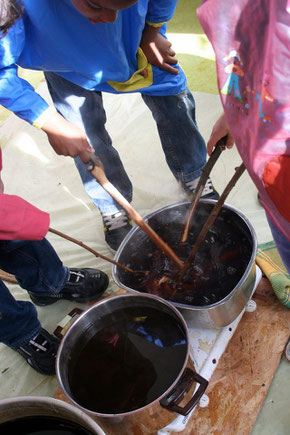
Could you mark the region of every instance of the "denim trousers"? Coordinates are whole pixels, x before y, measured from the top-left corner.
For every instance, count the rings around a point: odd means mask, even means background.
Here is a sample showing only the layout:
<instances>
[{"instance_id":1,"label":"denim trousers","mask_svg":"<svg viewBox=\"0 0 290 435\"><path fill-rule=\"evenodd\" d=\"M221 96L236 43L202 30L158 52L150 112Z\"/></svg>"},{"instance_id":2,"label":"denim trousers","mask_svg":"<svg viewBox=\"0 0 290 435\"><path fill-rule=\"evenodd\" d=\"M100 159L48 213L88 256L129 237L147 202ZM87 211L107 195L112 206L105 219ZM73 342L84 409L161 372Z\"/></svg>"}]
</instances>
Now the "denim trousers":
<instances>
[{"instance_id":1,"label":"denim trousers","mask_svg":"<svg viewBox=\"0 0 290 435\"><path fill-rule=\"evenodd\" d=\"M188 182L200 177L206 161L206 148L205 143L197 127L195 115L195 102L190 90L186 90L176 95L162 96L142 95L143 100L150 110L156 123L161 143L167 163L176 180L180 182ZM118 152L112 145L112 141L105 127L106 115L103 105L102 93L88 90L76 85L54 73L46 72L45 75L51 97L58 112L65 118L85 131L88 141L102 162L108 179L130 203L132 199L132 185L122 163ZM77 157L75 162L86 191L93 202L97 206L101 213L112 214L118 211L120 207L94 178L88 170L86 165Z\"/></svg>"},{"instance_id":2,"label":"denim trousers","mask_svg":"<svg viewBox=\"0 0 290 435\"><path fill-rule=\"evenodd\" d=\"M25 241L21 240L9 241L0 241L0 268L6 272L14 275L20 285L23 289L44 295L48 295L59 292L62 288L68 277L69 272L67 267L64 266L53 248L47 240L45 239L39 241ZM40 331L41 327L35 307L30 301L17 301L10 292L2 280L0 280L0 341L10 347L16 349L26 343L31 339Z\"/></svg>"}]
</instances>

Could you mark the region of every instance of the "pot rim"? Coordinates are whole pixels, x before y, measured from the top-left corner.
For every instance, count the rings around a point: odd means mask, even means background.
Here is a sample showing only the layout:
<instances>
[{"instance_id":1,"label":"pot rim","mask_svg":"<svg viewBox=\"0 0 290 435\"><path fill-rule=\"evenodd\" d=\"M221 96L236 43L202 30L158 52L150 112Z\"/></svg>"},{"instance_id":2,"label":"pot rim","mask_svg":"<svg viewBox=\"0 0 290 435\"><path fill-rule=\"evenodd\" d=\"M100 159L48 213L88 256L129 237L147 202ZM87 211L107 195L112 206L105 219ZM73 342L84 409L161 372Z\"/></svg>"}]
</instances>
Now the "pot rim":
<instances>
[{"instance_id":1,"label":"pot rim","mask_svg":"<svg viewBox=\"0 0 290 435\"><path fill-rule=\"evenodd\" d=\"M184 318L180 312L171 303L160 297L155 295L138 293L139 294L131 293L125 293L118 295L114 294L106 297L94 304L82 313L80 315L68 329L65 334L59 346L56 358L56 376L59 384L63 392L72 403L85 412L98 417L110 418L127 416L137 412L142 411L148 407L153 405L158 402L173 389L180 379L187 365L189 357L189 336L188 327ZM87 409L74 400L64 386L60 373L60 359L63 347L64 347L66 339L77 326L80 321L90 312L109 302L113 299L132 298L144 298L156 300L167 307L176 314L184 329L186 342L186 353L182 367L180 369L179 373L173 383L159 396L155 400L140 408L122 413L110 414L101 413Z\"/></svg>"},{"instance_id":2,"label":"pot rim","mask_svg":"<svg viewBox=\"0 0 290 435\"><path fill-rule=\"evenodd\" d=\"M174 302L168 302L172 305L176 307L188 310L204 311L205 310L212 310L221 305L227 302L240 287L242 283L248 275L254 264L257 253L257 237L254 229L248 218L239 210L230 204L224 203L222 207L230 210L237 214L246 224L250 232L253 241L252 254L247 267L239 281L229 294L222 299L212 304L201 306L191 305ZM143 218L146 223L150 218L158 213L175 207L179 205L190 204L191 200L182 200L168 205L150 213ZM140 226L135 225L129 232L123 240L118 249L114 257L115 261L119 262L119 257L124 247L128 241L136 231L140 230ZM112 276L116 284L120 287L132 293L147 294L126 286L121 283L117 275L117 265L112 265ZM215 204L218 200L208 199L200 199L200 202L204 203Z\"/></svg>"},{"instance_id":3,"label":"pot rim","mask_svg":"<svg viewBox=\"0 0 290 435\"><path fill-rule=\"evenodd\" d=\"M49 415L49 410L59 411L57 412L63 411L72 415L67 417L61 417L74 422L77 420L78 424L83 426L99 435L105 435L105 433L98 423L94 420L86 413L81 409L70 404L62 400L51 397L45 396L17 396L9 398L0 399L0 407L7 406L10 408L17 407L18 411L20 406L30 407L34 407L35 404L37 404L37 414L32 413L31 415L40 415L45 416ZM47 407L45 411L41 410L40 405ZM6 423L12 420L8 419L4 422Z\"/></svg>"}]
</instances>

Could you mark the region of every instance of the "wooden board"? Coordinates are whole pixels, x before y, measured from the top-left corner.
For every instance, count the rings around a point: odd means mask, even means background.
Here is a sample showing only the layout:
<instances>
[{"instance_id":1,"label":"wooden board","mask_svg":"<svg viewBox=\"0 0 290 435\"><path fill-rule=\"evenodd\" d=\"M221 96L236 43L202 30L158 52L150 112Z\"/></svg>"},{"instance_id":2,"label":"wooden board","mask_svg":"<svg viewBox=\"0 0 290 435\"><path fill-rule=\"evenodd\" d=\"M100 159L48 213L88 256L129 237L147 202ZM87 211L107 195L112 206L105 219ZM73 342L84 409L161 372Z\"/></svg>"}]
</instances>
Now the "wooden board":
<instances>
[{"instance_id":1,"label":"wooden board","mask_svg":"<svg viewBox=\"0 0 290 435\"><path fill-rule=\"evenodd\" d=\"M185 435L201 435L205 434L224 435L245 435L250 433L274 375L289 336L290 326L290 311L281 304L275 296L269 281L263 278L259 284L254 297L257 303L257 310L253 313L245 313L219 364L214 373L206 392L210 399L209 406L205 408L197 408L188 423L185 430L178 433ZM116 425L107 423L99 419L95 419L108 435L152 435L175 418L175 415L155 405L143 411L126 418ZM67 401L59 387L54 397Z\"/></svg>"},{"instance_id":2,"label":"wooden board","mask_svg":"<svg viewBox=\"0 0 290 435\"><path fill-rule=\"evenodd\" d=\"M245 435L250 434L258 414L281 358L285 346L288 340L290 331L290 310L283 306L277 299L268 280L263 277L254 296L258 309L252 313L245 313L219 364L212 377L207 390L210 401L208 408L200 408L194 413L185 430L178 433L194 435L208 434L221 435Z\"/></svg>"}]
</instances>

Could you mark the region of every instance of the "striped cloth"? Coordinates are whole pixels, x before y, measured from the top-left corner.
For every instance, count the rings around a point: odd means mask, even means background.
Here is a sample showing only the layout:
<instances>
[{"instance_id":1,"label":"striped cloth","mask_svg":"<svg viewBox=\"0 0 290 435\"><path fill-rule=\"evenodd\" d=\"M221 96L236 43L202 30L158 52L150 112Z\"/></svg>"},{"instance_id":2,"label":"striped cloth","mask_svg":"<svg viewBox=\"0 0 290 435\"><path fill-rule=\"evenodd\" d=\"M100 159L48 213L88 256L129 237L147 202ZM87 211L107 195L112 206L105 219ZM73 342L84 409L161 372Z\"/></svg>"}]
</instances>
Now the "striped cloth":
<instances>
[{"instance_id":1,"label":"striped cloth","mask_svg":"<svg viewBox=\"0 0 290 435\"><path fill-rule=\"evenodd\" d=\"M280 256L273 241L268 243L262 244L258 246L258 250L256 260L257 265L259 266L263 273L269 280L277 297L284 306L290 309L290 276L287 272L283 264Z\"/></svg>"}]
</instances>

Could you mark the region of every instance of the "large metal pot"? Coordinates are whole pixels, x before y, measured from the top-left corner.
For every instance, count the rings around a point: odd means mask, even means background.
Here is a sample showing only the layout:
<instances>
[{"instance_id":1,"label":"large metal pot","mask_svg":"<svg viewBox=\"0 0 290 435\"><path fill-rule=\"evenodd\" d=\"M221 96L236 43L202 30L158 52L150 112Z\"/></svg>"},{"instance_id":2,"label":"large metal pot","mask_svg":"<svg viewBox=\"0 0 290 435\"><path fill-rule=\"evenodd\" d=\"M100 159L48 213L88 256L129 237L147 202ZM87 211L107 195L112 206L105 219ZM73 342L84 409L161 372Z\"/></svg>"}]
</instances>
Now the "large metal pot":
<instances>
[{"instance_id":1,"label":"large metal pot","mask_svg":"<svg viewBox=\"0 0 290 435\"><path fill-rule=\"evenodd\" d=\"M142 410L158 402L167 409L186 415L193 409L205 390L207 381L187 367L189 352L188 330L185 321L177 309L162 299L151 295L131 294L113 295L98 302L80 315L68 330L62 340L57 354L56 371L58 381L63 391L70 401L89 414L116 423L125 416ZM185 406L179 406L179 401L194 382L199 383L199 388Z\"/></svg>"},{"instance_id":2,"label":"large metal pot","mask_svg":"<svg viewBox=\"0 0 290 435\"><path fill-rule=\"evenodd\" d=\"M71 405L63 401L48 397L30 396L22 396L0 400L0 433L3 435L10 433L14 433L18 434L23 433L27 434L30 433L74 433L80 435L105 435L105 433L97 423L93 419L78 408Z\"/></svg>"},{"instance_id":3,"label":"large metal pot","mask_svg":"<svg viewBox=\"0 0 290 435\"><path fill-rule=\"evenodd\" d=\"M220 328L228 325L235 320L245 307L254 289L256 274L255 260L257 249L257 242L254 230L247 218L238 210L231 206L224 204L205 241L200 249L201 255L207 262L212 261L213 267L211 278L211 286L209 290L216 300L215 288L220 286L221 298L207 304L190 304L168 299L171 303L181 311L189 326L212 328ZM128 234L120 246L115 256L116 261L135 270L153 270L152 254L157 248L142 230L138 227L134 227ZM162 208L148 215L144 219L171 247L180 239L188 211L190 201L183 201ZM233 234L237 243L240 239L241 245L238 250L239 273L225 276L224 271L219 277L219 269L221 264L216 258L219 253L214 252L217 245L215 241L216 236L223 238L219 243L224 249L224 254L218 258L227 258L227 245ZM140 290L139 282L141 277L125 271L114 265L112 270L113 278L118 286L130 292L146 292L150 293L152 289L148 288ZM189 242L193 243L215 203L213 200L200 200L199 204L189 231ZM229 268L228 273L232 273L233 268Z\"/></svg>"}]
</instances>

